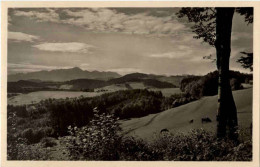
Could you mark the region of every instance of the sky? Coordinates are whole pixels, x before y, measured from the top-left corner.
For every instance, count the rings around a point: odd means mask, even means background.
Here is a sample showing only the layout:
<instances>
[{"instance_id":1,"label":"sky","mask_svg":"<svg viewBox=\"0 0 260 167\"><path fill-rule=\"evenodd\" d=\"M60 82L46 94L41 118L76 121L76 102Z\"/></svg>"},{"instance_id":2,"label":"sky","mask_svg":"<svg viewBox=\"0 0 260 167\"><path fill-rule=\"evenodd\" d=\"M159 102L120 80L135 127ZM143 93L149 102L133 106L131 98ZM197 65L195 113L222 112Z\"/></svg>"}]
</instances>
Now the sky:
<instances>
[{"instance_id":1,"label":"sky","mask_svg":"<svg viewBox=\"0 0 260 167\"><path fill-rule=\"evenodd\" d=\"M169 75L178 75L185 74L204 75L211 71L216 70L216 65L210 60L204 59L202 57L216 54L215 48L199 39L193 39L194 34L191 29L191 23L188 23L186 19L179 19L176 15L180 8L33 8L10 8L8 12L8 74L33 72L36 71L78 67L84 70L93 71L111 71L116 72L122 75L135 72ZM253 25L244 22L244 17L235 13L233 19L230 69L243 72L249 72L249 70L244 69L235 61L243 54L239 53L243 51L249 52L253 52Z\"/></svg>"}]
</instances>

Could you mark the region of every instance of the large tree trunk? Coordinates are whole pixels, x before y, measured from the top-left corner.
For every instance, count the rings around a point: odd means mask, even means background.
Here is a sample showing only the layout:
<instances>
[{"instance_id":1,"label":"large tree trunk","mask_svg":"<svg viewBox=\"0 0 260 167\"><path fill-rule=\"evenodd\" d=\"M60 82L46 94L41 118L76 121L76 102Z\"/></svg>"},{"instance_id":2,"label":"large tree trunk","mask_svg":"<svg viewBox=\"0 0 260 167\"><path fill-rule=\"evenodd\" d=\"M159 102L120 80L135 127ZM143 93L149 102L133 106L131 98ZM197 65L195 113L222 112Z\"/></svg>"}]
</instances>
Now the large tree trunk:
<instances>
[{"instance_id":1,"label":"large tree trunk","mask_svg":"<svg viewBox=\"0 0 260 167\"><path fill-rule=\"evenodd\" d=\"M236 137L236 131L238 123L237 122L237 111L235 103L233 97L229 79L229 64L231 48L231 42L232 20L234 12L234 8L216 8L217 13L216 14L216 40L215 44L217 56L217 66L219 73L218 99L218 104L217 119L218 123L217 128L217 137L225 137L227 134L227 127L228 131L229 137L235 139Z\"/></svg>"}]
</instances>

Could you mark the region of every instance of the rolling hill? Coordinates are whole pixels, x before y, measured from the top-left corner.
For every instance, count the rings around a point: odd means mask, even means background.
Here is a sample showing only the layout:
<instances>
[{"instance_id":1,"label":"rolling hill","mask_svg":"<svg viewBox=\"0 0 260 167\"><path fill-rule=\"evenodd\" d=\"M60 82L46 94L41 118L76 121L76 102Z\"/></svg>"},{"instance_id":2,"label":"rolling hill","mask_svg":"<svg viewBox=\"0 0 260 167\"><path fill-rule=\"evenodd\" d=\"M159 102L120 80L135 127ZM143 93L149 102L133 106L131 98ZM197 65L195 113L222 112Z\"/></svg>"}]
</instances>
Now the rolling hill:
<instances>
[{"instance_id":1,"label":"rolling hill","mask_svg":"<svg viewBox=\"0 0 260 167\"><path fill-rule=\"evenodd\" d=\"M113 84L119 84L133 82L140 82L144 84L144 85L148 87L163 88L176 88L176 85L173 84L168 82L162 81L161 82L158 78L164 77L160 75L147 74L139 73L132 73L121 77L109 80L108 83Z\"/></svg>"},{"instance_id":2,"label":"rolling hill","mask_svg":"<svg viewBox=\"0 0 260 167\"><path fill-rule=\"evenodd\" d=\"M188 76L182 75L178 75L176 76L165 76L157 77L156 79L163 82L167 82L172 84L178 87L180 87L181 80L186 77Z\"/></svg>"},{"instance_id":3,"label":"rolling hill","mask_svg":"<svg viewBox=\"0 0 260 167\"><path fill-rule=\"evenodd\" d=\"M162 81L157 80L155 76L156 75L151 75L139 73L132 73L134 74L129 74L122 77L120 77L108 80L92 79L81 78L79 79L74 79L66 81L48 81L37 79L31 79L25 80L25 79L17 81L8 82L8 92L13 93L21 93L37 91L44 90L64 90L85 91L93 91L93 89L102 88L106 89L107 86L127 85L126 89L132 89L129 83L137 83L142 84L145 86L142 88L176 88L176 86L170 83ZM79 69L74 69L72 70L79 71L83 71ZM96 75L98 77L100 78L100 75ZM59 80L61 79L57 79L55 80Z\"/></svg>"},{"instance_id":4,"label":"rolling hill","mask_svg":"<svg viewBox=\"0 0 260 167\"><path fill-rule=\"evenodd\" d=\"M161 130L166 128L171 132L187 132L192 129L203 128L207 130L215 132L216 128L216 118L217 100L217 96L211 96L207 97L203 97L202 99L174 108L155 114L151 114L147 116L140 118L134 118L130 120L122 121L122 128L125 134L139 137L145 139L151 139L155 133L159 134ZM237 108L238 114L238 118L239 128L249 128L252 120L252 88L247 89L235 91L234 90L233 94ZM202 124L201 118L208 117L213 121L210 123L206 123ZM194 123L190 123L188 122L193 119Z\"/></svg>"},{"instance_id":5,"label":"rolling hill","mask_svg":"<svg viewBox=\"0 0 260 167\"><path fill-rule=\"evenodd\" d=\"M108 85L109 84L105 81L100 80L88 79L78 79L74 80L66 81L65 84L70 85L71 85L71 89L73 90L77 90L92 89L103 87Z\"/></svg>"},{"instance_id":6,"label":"rolling hill","mask_svg":"<svg viewBox=\"0 0 260 167\"><path fill-rule=\"evenodd\" d=\"M7 87L7 92L10 93L26 93L35 91L44 90L50 90L58 87L60 83L54 82L43 82L39 80L20 80L16 82L8 82Z\"/></svg>"}]
</instances>

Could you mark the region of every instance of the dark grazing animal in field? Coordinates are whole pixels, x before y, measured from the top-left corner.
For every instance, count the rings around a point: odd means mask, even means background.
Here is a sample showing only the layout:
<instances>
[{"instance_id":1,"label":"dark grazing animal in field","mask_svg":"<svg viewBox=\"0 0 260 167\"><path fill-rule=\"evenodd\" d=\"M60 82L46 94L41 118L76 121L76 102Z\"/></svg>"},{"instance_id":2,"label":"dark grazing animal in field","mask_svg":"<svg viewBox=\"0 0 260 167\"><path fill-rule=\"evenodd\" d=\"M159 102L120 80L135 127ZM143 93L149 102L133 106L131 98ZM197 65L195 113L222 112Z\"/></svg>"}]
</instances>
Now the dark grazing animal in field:
<instances>
[{"instance_id":1,"label":"dark grazing animal in field","mask_svg":"<svg viewBox=\"0 0 260 167\"><path fill-rule=\"evenodd\" d=\"M201 119L202 123L207 123L212 122L210 118L206 117Z\"/></svg>"},{"instance_id":2,"label":"dark grazing animal in field","mask_svg":"<svg viewBox=\"0 0 260 167\"><path fill-rule=\"evenodd\" d=\"M159 132L161 133L165 132L169 132L169 130L167 129L163 129Z\"/></svg>"},{"instance_id":3,"label":"dark grazing animal in field","mask_svg":"<svg viewBox=\"0 0 260 167\"><path fill-rule=\"evenodd\" d=\"M189 123L193 123L195 121L193 119L189 121Z\"/></svg>"}]
</instances>

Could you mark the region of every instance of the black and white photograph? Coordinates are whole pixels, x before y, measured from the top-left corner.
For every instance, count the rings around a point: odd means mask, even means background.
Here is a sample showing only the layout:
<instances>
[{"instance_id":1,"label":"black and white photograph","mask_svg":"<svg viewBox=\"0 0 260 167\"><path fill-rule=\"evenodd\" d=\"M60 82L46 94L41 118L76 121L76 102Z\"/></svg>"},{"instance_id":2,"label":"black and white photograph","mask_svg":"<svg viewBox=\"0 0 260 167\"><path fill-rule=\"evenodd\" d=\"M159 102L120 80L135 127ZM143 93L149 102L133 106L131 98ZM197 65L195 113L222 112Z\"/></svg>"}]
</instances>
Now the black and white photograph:
<instances>
[{"instance_id":1,"label":"black and white photograph","mask_svg":"<svg viewBox=\"0 0 260 167\"><path fill-rule=\"evenodd\" d=\"M211 161L253 162L253 133L255 128L253 118L253 92L255 84L254 40L255 8L241 5L233 6L183 7L168 6L162 7L127 7L90 7L86 5L74 7L52 7L50 1L48 6L36 7L7 7L6 56L6 75L6 95L6 106L2 106L2 119L6 119L6 148L0 147L6 150L5 162L18 161L137 161L184 161Z\"/></svg>"}]
</instances>

